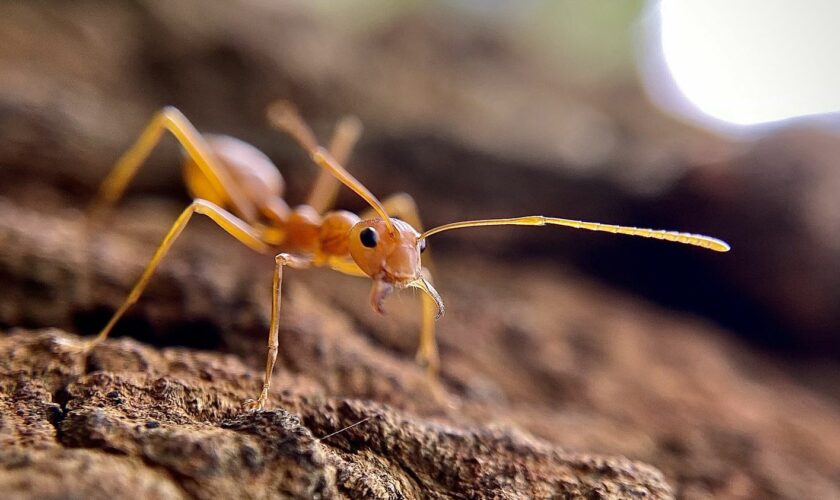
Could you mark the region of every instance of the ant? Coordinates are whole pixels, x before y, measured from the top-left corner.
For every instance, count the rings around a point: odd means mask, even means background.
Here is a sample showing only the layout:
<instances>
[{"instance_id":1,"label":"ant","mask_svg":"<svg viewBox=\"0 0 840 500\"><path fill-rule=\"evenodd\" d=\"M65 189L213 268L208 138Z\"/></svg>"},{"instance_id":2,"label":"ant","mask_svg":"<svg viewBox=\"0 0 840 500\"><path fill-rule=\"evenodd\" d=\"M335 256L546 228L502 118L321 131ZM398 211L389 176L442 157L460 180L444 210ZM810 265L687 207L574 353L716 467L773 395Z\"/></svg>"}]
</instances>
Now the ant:
<instances>
[{"instance_id":1,"label":"ant","mask_svg":"<svg viewBox=\"0 0 840 500\"><path fill-rule=\"evenodd\" d=\"M434 287L428 261L424 267L421 259L428 237L444 231L479 226L514 225L532 226L555 225L667 240L724 252L731 248L723 241L703 235L604 224L541 216L533 216L453 222L424 231L416 204L410 194L400 193L380 201L344 167L361 133L361 124L355 117L339 119L328 149L321 147L312 131L290 103L280 100L268 108L267 117L274 127L290 135L322 170L306 203L292 208L283 199L284 184L281 174L268 157L253 146L230 136L200 134L179 110L168 106L157 112L136 141L121 157L103 183L93 204L91 220L96 220L118 201L130 181L166 131L174 135L184 150L183 177L193 201L176 219L126 299L96 337L86 343L86 351L102 342L129 307L137 301L157 267L194 214L205 215L238 241L259 253L275 255L269 335L263 387L257 400L249 400L248 405L255 409L263 408L268 399L272 372L278 351L279 315L284 268L297 269L324 266L348 275L370 278L373 282L369 301L376 312L383 313L383 301L393 290L413 287L422 290L422 321L417 358L434 378L439 362L435 335L435 321L444 314L444 303ZM372 209L360 216L348 211L331 209L341 183L358 194Z\"/></svg>"}]
</instances>

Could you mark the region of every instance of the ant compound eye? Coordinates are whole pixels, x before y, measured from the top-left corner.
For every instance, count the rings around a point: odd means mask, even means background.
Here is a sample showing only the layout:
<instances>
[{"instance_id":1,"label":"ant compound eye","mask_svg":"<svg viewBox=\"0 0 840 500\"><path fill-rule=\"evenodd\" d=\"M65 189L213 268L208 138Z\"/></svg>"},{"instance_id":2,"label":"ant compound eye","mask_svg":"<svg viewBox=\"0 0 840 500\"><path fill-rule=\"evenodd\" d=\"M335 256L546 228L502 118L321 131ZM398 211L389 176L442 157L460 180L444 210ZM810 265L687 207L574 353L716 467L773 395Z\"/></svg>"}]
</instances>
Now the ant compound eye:
<instances>
[{"instance_id":1,"label":"ant compound eye","mask_svg":"<svg viewBox=\"0 0 840 500\"><path fill-rule=\"evenodd\" d=\"M372 248L376 246L378 242L379 238L378 234L375 229L371 227L367 227L360 232L360 241L365 247Z\"/></svg>"},{"instance_id":2,"label":"ant compound eye","mask_svg":"<svg viewBox=\"0 0 840 500\"><path fill-rule=\"evenodd\" d=\"M427 246L425 238L419 241L419 247L420 253L426 252L425 251Z\"/></svg>"}]
</instances>

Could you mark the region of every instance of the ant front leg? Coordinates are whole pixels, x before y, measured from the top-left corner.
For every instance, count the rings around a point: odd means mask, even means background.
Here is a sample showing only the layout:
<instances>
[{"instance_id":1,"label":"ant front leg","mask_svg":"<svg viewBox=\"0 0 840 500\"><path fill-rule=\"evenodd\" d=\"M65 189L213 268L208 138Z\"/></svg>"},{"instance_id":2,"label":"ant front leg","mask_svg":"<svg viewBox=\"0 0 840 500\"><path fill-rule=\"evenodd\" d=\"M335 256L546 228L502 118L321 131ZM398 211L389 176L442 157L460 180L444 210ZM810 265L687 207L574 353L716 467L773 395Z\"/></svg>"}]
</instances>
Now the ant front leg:
<instances>
[{"instance_id":1,"label":"ant front leg","mask_svg":"<svg viewBox=\"0 0 840 500\"><path fill-rule=\"evenodd\" d=\"M272 373L277 357L279 346L279 315L281 303L283 272L285 266L300 269L305 269L311 266L311 260L284 253L275 256L275 271L273 280L272 303L268 341L268 345L263 387L259 397L256 401L251 400L245 403L251 409L262 409L268 400Z\"/></svg>"},{"instance_id":2,"label":"ant front leg","mask_svg":"<svg viewBox=\"0 0 840 500\"><path fill-rule=\"evenodd\" d=\"M416 359L421 366L425 366L430 377L436 378L439 371L439 357L435 332L436 328L435 319L437 308L432 298L425 294L421 294L422 308L421 329ZM423 225L417 205L413 197L407 193L402 192L391 195L382 201L382 205L389 214L405 221L421 233L425 230ZM435 270L429 250L423 252L422 259L424 268L423 273L425 278L434 285L432 278ZM367 211L360 216L364 219L375 216L375 212Z\"/></svg>"},{"instance_id":3,"label":"ant front leg","mask_svg":"<svg viewBox=\"0 0 840 500\"><path fill-rule=\"evenodd\" d=\"M428 374L432 379L436 379L439 374L440 361L435 333L437 328L435 324L437 312L437 306L433 299L425 292L421 296L422 313L421 324L421 329L418 349L416 355L416 360L421 366L425 366ZM431 273L426 267L422 271L423 277L430 283L434 285Z\"/></svg>"}]
</instances>

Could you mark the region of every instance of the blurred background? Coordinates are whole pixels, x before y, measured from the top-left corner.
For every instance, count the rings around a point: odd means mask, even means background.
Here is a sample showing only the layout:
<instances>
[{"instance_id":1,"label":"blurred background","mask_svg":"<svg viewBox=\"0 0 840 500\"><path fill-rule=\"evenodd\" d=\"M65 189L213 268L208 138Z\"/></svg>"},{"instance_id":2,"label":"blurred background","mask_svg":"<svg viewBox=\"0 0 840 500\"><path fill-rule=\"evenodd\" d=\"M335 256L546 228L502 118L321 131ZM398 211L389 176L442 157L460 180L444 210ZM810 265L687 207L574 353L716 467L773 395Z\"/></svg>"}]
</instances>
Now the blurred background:
<instances>
[{"instance_id":1,"label":"blurred background","mask_svg":"<svg viewBox=\"0 0 840 500\"><path fill-rule=\"evenodd\" d=\"M86 199L156 109L167 103L177 106L202 130L227 133L251 142L274 158L286 177L291 201L301 201L316 172L290 142L266 126L265 105L278 97L295 101L324 138L339 115L358 114L367 128L352 169L379 196L406 190L415 196L429 226L469 217L494 217L540 213L578 219L706 233L727 239L735 250L726 256L678 246L562 230L480 230L447 234L434 243L441 253L483 253L519 261L537 256L570 263L603 280L671 307L702 314L756 344L788 354L836 358L840 350L840 205L835 111L840 107L831 20L838 7L830 2L814 2L815 9L794 9L785 2L691 5L674 2L623 2L619 5L545 1L505 2L325 2L211 2L199 13L192 2L81 2L73 5L3 2L0 50L0 158L5 180L14 175L36 176ZM131 191L184 196L173 141L166 139ZM362 205L346 192L341 204L356 210Z\"/></svg>"},{"instance_id":2,"label":"blurred background","mask_svg":"<svg viewBox=\"0 0 840 500\"><path fill-rule=\"evenodd\" d=\"M814 0L804 5L781 1L617 2L451 0L447 2L318 0L309 2L140 0L120 2L0 2L0 195L42 210L84 206L105 174L157 109L166 104L177 106L200 130L234 135L264 150L284 172L290 202L301 202L317 172L293 143L266 125L265 106L278 97L294 101L322 138L327 138L338 116L356 114L366 129L349 169L379 197L405 190L415 197L428 227L456 220L535 214L709 234L730 242L729 254L640 239L562 229L504 228L451 232L430 243L446 270L462 262L483 262L454 277L439 276L441 293L478 299L493 291L469 287L498 273L522 287L524 280L559 269L587 279L585 296L597 302L602 289L634 297L625 307L675 311L709 331L731 340L836 403L840 355L840 145L836 112L840 109L840 61L836 56L838 3ZM186 204L175 141L166 138L130 189L131 197L170 200L175 207ZM42 322L9 294L0 319L7 326ZM357 211L364 208L358 199L343 191L339 205ZM548 296L543 306L562 306L565 296Z\"/></svg>"}]
</instances>

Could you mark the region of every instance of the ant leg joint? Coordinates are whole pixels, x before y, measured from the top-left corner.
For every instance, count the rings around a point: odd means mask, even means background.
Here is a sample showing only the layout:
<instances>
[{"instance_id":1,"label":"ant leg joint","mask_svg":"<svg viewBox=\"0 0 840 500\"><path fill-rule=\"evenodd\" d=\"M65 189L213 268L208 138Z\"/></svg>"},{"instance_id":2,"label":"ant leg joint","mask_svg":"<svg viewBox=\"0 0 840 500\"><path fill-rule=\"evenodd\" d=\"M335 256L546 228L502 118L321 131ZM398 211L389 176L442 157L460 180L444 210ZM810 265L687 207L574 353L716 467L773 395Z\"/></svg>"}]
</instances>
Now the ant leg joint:
<instances>
[{"instance_id":1,"label":"ant leg joint","mask_svg":"<svg viewBox=\"0 0 840 500\"><path fill-rule=\"evenodd\" d=\"M311 266L311 260L286 253L280 253L275 256L275 263L280 266L287 266L292 268L301 269L305 269Z\"/></svg>"},{"instance_id":2,"label":"ant leg joint","mask_svg":"<svg viewBox=\"0 0 840 500\"><path fill-rule=\"evenodd\" d=\"M170 117L174 116L179 117L183 116L182 112L177 108L171 105L167 105L160 109L160 113L165 116Z\"/></svg>"}]
</instances>

